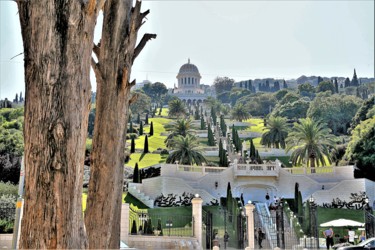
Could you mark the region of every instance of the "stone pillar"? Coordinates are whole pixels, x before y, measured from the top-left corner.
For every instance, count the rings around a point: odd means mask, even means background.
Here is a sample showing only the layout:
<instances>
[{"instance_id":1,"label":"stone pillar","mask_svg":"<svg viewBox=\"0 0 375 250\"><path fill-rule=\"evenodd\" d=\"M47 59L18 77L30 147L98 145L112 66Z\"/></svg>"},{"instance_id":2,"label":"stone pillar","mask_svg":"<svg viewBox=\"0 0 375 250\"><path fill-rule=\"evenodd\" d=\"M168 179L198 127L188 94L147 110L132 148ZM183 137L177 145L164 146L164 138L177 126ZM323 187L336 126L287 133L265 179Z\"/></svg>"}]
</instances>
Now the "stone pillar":
<instances>
[{"instance_id":1,"label":"stone pillar","mask_svg":"<svg viewBox=\"0 0 375 250\"><path fill-rule=\"evenodd\" d=\"M120 233L120 240L126 243L128 243L129 236L130 230L130 226L129 216L130 208L128 203L124 203L123 205L122 203L121 214Z\"/></svg>"},{"instance_id":2,"label":"stone pillar","mask_svg":"<svg viewBox=\"0 0 375 250\"><path fill-rule=\"evenodd\" d=\"M193 235L197 240L200 246L202 246L202 206L203 200L199 197L197 197L192 199L192 213L194 222L193 225Z\"/></svg>"},{"instance_id":3,"label":"stone pillar","mask_svg":"<svg viewBox=\"0 0 375 250\"><path fill-rule=\"evenodd\" d=\"M247 221L247 231L248 247L246 247L246 250L254 249L255 247L255 243L254 232L255 234L254 227L254 216L253 212L255 207L253 204L249 203L245 205L245 206Z\"/></svg>"}]
</instances>

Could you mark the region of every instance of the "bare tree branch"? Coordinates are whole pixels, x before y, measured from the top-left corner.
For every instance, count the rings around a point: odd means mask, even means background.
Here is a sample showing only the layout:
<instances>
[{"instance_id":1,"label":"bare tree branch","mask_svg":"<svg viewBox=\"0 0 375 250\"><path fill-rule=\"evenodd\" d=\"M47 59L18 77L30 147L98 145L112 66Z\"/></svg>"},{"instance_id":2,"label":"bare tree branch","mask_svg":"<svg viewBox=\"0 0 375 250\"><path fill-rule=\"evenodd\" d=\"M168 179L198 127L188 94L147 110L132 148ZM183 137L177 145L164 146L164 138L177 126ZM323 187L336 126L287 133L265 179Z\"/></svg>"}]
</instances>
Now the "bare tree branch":
<instances>
[{"instance_id":1,"label":"bare tree branch","mask_svg":"<svg viewBox=\"0 0 375 250\"><path fill-rule=\"evenodd\" d=\"M98 81L98 80L102 80L102 74L98 65L99 64L95 62L94 58L91 58L91 67L92 67L95 74L96 79L97 77L97 83Z\"/></svg>"},{"instance_id":2,"label":"bare tree branch","mask_svg":"<svg viewBox=\"0 0 375 250\"><path fill-rule=\"evenodd\" d=\"M147 33L145 34L144 34L140 42L139 43L136 47L134 51L133 57L132 60L132 64L136 58L140 53L143 49L148 41L152 39L154 39L158 36L155 34L151 34Z\"/></svg>"},{"instance_id":3,"label":"bare tree branch","mask_svg":"<svg viewBox=\"0 0 375 250\"><path fill-rule=\"evenodd\" d=\"M95 42L93 45L93 51L96 56L98 59L99 61L100 53L100 40L99 42L96 46Z\"/></svg>"}]
</instances>

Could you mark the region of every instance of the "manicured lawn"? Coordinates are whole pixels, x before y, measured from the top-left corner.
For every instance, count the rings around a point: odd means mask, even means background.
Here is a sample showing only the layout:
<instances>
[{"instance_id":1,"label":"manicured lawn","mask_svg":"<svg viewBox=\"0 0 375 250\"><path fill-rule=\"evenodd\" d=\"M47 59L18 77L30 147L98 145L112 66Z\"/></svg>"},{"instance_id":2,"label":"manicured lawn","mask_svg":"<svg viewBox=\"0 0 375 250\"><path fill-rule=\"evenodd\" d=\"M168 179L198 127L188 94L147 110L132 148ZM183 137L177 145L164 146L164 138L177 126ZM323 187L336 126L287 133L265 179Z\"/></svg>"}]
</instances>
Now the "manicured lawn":
<instances>
[{"instance_id":1,"label":"manicured lawn","mask_svg":"<svg viewBox=\"0 0 375 250\"><path fill-rule=\"evenodd\" d=\"M162 108L161 116L164 117L168 117L168 113L169 109L167 108ZM158 109L156 114L159 115L159 109Z\"/></svg>"},{"instance_id":2,"label":"manicured lawn","mask_svg":"<svg viewBox=\"0 0 375 250\"><path fill-rule=\"evenodd\" d=\"M145 154L138 153L134 153L130 155L131 160L127 163L126 164L127 166L134 167L136 162L137 164L138 162L138 167L141 168L143 168L151 166L156 164L163 163L166 161L167 155L153 154L149 153Z\"/></svg>"},{"instance_id":3,"label":"manicured lawn","mask_svg":"<svg viewBox=\"0 0 375 250\"><path fill-rule=\"evenodd\" d=\"M148 136L149 151L153 151L159 148L166 148L164 141L168 137L160 135L161 133L166 132L164 125L169 123L173 121L171 119L163 118L149 118L149 123L153 122L154 134L153 136ZM145 135L143 135L138 137L135 141L135 148L138 149L143 149L144 147ZM144 129L144 133L149 133L150 129L150 125L145 125ZM130 145L130 139L126 142Z\"/></svg>"},{"instance_id":4,"label":"manicured lawn","mask_svg":"<svg viewBox=\"0 0 375 250\"><path fill-rule=\"evenodd\" d=\"M213 162L219 164L219 162L220 158L217 156L207 156L205 157L208 162Z\"/></svg>"},{"instance_id":5,"label":"manicured lawn","mask_svg":"<svg viewBox=\"0 0 375 250\"><path fill-rule=\"evenodd\" d=\"M245 129L243 130L248 131L262 133L264 132L264 126L263 119L257 118L251 118L247 120L244 122L249 122L254 125L248 127Z\"/></svg>"},{"instance_id":6,"label":"manicured lawn","mask_svg":"<svg viewBox=\"0 0 375 250\"><path fill-rule=\"evenodd\" d=\"M331 209L318 207L318 225L329 221L343 218L360 222L364 222L364 214L362 210L343 209L333 208ZM333 227L333 231L334 231L336 235L339 234L341 238L342 236L347 234L347 227L336 227L338 228ZM322 235L322 232L328 228L325 228L319 227L319 235ZM354 230L357 230L357 227L355 227Z\"/></svg>"}]
</instances>

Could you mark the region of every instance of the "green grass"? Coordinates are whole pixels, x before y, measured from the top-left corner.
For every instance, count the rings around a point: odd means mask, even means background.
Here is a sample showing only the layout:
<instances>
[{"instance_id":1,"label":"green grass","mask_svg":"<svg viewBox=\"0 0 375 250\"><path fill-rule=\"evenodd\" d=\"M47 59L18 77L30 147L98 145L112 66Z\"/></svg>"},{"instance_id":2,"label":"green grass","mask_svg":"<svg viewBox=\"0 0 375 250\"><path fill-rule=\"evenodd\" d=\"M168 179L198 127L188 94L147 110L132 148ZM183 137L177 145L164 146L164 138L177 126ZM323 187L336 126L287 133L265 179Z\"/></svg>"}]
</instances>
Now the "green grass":
<instances>
[{"instance_id":1,"label":"green grass","mask_svg":"<svg viewBox=\"0 0 375 250\"><path fill-rule=\"evenodd\" d=\"M166 161L167 155L153 154L149 153L145 154L138 153L134 153L130 155L130 161L125 165L132 167L134 167L136 162L137 164L138 162L138 166L140 169L143 168L148 167L156 164L163 163Z\"/></svg>"},{"instance_id":2,"label":"green grass","mask_svg":"<svg viewBox=\"0 0 375 250\"><path fill-rule=\"evenodd\" d=\"M264 126L263 119L257 118L251 118L247 120L244 122L248 122L252 124L252 126L246 128L245 131L255 132L260 133L262 134L264 131Z\"/></svg>"},{"instance_id":3,"label":"green grass","mask_svg":"<svg viewBox=\"0 0 375 250\"><path fill-rule=\"evenodd\" d=\"M169 109L167 108L162 108L161 116L164 117L168 117L168 113ZM158 109L156 114L159 115L159 109Z\"/></svg>"},{"instance_id":4,"label":"green grass","mask_svg":"<svg viewBox=\"0 0 375 250\"><path fill-rule=\"evenodd\" d=\"M364 223L364 214L362 210L345 209L331 208L326 208L318 207L318 225L330 221L343 218L360 222ZM336 235L339 234L341 238L342 236L347 234L347 227L333 227L333 231L334 231ZM319 234L321 237L323 231L327 229L328 228L319 227ZM352 229L356 230L358 228L356 227ZM358 234L359 231L355 233Z\"/></svg>"},{"instance_id":5,"label":"green grass","mask_svg":"<svg viewBox=\"0 0 375 250\"><path fill-rule=\"evenodd\" d=\"M217 156L207 156L205 157L208 162L213 162L219 164L219 162L220 158Z\"/></svg>"}]
</instances>

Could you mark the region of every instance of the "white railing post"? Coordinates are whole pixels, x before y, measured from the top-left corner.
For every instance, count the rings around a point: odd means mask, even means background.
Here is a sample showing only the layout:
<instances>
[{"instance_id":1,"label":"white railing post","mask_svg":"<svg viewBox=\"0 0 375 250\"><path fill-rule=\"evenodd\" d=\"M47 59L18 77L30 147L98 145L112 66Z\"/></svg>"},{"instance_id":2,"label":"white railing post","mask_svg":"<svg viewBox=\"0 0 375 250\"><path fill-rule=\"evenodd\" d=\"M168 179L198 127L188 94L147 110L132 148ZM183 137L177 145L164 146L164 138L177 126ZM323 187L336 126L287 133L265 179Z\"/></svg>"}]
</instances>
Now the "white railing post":
<instances>
[{"instance_id":1,"label":"white railing post","mask_svg":"<svg viewBox=\"0 0 375 250\"><path fill-rule=\"evenodd\" d=\"M130 208L128 203L124 203L123 205L122 203L121 214L120 233L120 240L126 243L128 242L130 230L129 229L130 222L129 220L129 216Z\"/></svg>"},{"instance_id":2,"label":"white railing post","mask_svg":"<svg viewBox=\"0 0 375 250\"><path fill-rule=\"evenodd\" d=\"M193 224L193 228L194 236L197 240L200 246L202 246L202 206L203 200L198 196L200 195L196 195L196 197L192 199L192 206Z\"/></svg>"},{"instance_id":3,"label":"white railing post","mask_svg":"<svg viewBox=\"0 0 375 250\"><path fill-rule=\"evenodd\" d=\"M254 228L254 214L253 212L255 207L253 204L249 203L245 205L245 208L247 220L247 233L248 245L246 248L246 250L254 249L255 245Z\"/></svg>"}]
</instances>

